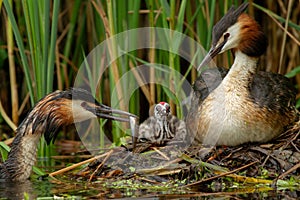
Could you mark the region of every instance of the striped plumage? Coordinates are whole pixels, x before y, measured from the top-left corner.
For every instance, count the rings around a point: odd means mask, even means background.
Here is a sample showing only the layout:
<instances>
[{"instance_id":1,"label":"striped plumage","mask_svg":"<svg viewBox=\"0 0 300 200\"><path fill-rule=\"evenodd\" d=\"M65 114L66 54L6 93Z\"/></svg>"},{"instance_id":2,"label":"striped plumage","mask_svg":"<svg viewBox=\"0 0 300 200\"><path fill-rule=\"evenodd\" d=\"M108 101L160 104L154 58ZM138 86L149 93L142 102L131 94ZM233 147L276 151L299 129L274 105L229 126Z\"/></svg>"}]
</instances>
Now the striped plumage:
<instances>
[{"instance_id":1,"label":"striped plumage","mask_svg":"<svg viewBox=\"0 0 300 200\"><path fill-rule=\"evenodd\" d=\"M173 140L171 139L183 141L185 139L186 135L186 126L184 121L179 119L170 113L170 106L168 103L164 102L159 102L161 103L156 104L154 108L154 115L149 117L149 118L142 123L139 127L139 133L138 140L141 141L147 140L154 144L161 145L168 141Z\"/></svg>"},{"instance_id":2,"label":"striped plumage","mask_svg":"<svg viewBox=\"0 0 300 200\"><path fill-rule=\"evenodd\" d=\"M56 138L58 131L60 127L98 117L120 121L129 122L129 116L134 117L136 116L124 111L113 109L96 101L92 95L92 94L85 90L77 88L73 88L65 91L56 91L47 95L36 104L16 130L16 135L11 145L11 150L8 155L8 159L3 163L0 164L0 181L4 180L7 181L24 181L29 178L32 171L32 166L36 163L37 146L41 137L43 136L48 144Z\"/></svg>"}]
</instances>

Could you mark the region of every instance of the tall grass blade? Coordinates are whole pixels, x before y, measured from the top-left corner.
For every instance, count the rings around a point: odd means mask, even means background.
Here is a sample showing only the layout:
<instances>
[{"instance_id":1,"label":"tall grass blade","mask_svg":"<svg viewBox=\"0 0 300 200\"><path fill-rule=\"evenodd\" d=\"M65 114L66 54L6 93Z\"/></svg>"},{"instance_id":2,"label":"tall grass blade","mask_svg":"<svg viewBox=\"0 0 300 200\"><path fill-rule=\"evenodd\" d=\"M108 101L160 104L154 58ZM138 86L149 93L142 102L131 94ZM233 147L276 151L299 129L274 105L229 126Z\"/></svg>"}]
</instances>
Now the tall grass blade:
<instances>
[{"instance_id":1,"label":"tall grass blade","mask_svg":"<svg viewBox=\"0 0 300 200\"><path fill-rule=\"evenodd\" d=\"M39 1L41 5L42 3L43 5L43 13L41 13L42 17L43 27L42 32L43 30L43 41L42 45L43 59L43 72L41 75L43 81L44 79L44 83L43 84L45 89L47 82L47 69L46 67L48 64L49 57L48 59L49 50L48 45L49 47L50 27L50 1L48 0L44 0L46 1ZM42 28L42 25L41 26Z\"/></svg>"},{"instance_id":2,"label":"tall grass blade","mask_svg":"<svg viewBox=\"0 0 300 200\"><path fill-rule=\"evenodd\" d=\"M285 23L286 21L286 19L276 14L269 9L263 7L255 3L252 3L253 6L259 9L273 17L282 23ZM300 25L290 21L288 21L288 25L292 28L294 28L298 31L300 31Z\"/></svg>"},{"instance_id":3,"label":"tall grass blade","mask_svg":"<svg viewBox=\"0 0 300 200\"><path fill-rule=\"evenodd\" d=\"M205 48L206 49L208 50L210 46L211 41L212 31L214 23L213 24L215 16L216 1L215 0L211 0L213 1L210 1L210 13L208 25L208 29L206 33L207 33L207 38Z\"/></svg>"},{"instance_id":4,"label":"tall grass blade","mask_svg":"<svg viewBox=\"0 0 300 200\"><path fill-rule=\"evenodd\" d=\"M12 121L16 124L18 124L19 117L18 115L18 111L19 105L18 107L19 102L18 101L19 97L18 96L16 72L16 68L14 59L14 55L13 50L14 46L13 33L10 21L8 18L6 22L7 44L8 50L9 70L10 82L11 98L12 110L11 108L12 116ZM12 5L12 1L10 1L10 5Z\"/></svg>"},{"instance_id":5,"label":"tall grass blade","mask_svg":"<svg viewBox=\"0 0 300 200\"><path fill-rule=\"evenodd\" d=\"M52 23L51 28L50 47L49 53L48 58L49 56L47 67L47 85L46 89L47 93L51 91L52 91L53 85L53 77L54 67L55 55L55 51L57 32L57 28L59 12L59 8L60 0L54 0L53 8Z\"/></svg>"},{"instance_id":6,"label":"tall grass blade","mask_svg":"<svg viewBox=\"0 0 300 200\"><path fill-rule=\"evenodd\" d=\"M33 106L35 101L34 100L34 95L33 91L32 80L30 74L30 68L28 63L27 58L25 54L25 50L21 35L19 31L18 26L16 22L15 18L10 5L9 4L8 0L3 0L4 6L8 15L10 21L12 25L12 27L17 45L18 45L19 51L21 58L25 76L26 80L27 88L29 92L30 96L31 105Z\"/></svg>"}]
</instances>

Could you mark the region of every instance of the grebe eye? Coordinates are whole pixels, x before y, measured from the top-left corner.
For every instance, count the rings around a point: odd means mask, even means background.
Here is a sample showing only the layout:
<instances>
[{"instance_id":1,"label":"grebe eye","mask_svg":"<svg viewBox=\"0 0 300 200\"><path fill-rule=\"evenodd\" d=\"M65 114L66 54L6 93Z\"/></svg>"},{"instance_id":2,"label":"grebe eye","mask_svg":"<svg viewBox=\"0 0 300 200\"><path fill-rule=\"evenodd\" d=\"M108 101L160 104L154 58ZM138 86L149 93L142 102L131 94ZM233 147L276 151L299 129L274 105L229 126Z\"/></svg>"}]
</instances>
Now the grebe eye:
<instances>
[{"instance_id":1,"label":"grebe eye","mask_svg":"<svg viewBox=\"0 0 300 200\"><path fill-rule=\"evenodd\" d=\"M223 37L224 37L224 40L227 40L229 38L230 34L231 33L225 33Z\"/></svg>"},{"instance_id":2,"label":"grebe eye","mask_svg":"<svg viewBox=\"0 0 300 200\"><path fill-rule=\"evenodd\" d=\"M81 105L84 109L85 108L88 106L86 102L82 102Z\"/></svg>"},{"instance_id":3,"label":"grebe eye","mask_svg":"<svg viewBox=\"0 0 300 200\"><path fill-rule=\"evenodd\" d=\"M170 107L171 106L167 105L165 107L166 112L169 112L170 111Z\"/></svg>"}]
</instances>

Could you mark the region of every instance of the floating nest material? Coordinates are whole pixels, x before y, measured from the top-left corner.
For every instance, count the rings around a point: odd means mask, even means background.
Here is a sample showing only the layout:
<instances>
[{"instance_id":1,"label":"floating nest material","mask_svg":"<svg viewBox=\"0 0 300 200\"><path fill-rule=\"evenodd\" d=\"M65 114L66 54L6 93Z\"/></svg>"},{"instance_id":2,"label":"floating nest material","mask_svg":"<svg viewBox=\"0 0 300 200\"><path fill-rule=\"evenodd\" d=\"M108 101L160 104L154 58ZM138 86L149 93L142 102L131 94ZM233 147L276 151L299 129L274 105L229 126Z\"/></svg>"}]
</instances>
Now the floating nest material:
<instances>
[{"instance_id":1,"label":"floating nest material","mask_svg":"<svg viewBox=\"0 0 300 200\"><path fill-rule=\"evenodd\" d=\"M92 183L105 180L105 183L113 185L116 181L122 183L118 185L126 186L125 182L130 180L130 184L138 184L158 185L165 183L173 183L176 189L181 188L196 188L197 190L214 191L219 191L225 188L240 187L247 185L254 185L257 189L258 185L267 186L271 188L288 184L299 188L300 182L299 170L300 166L300 127L298 123L276 139L266 144L246 144L234 147L228 147L222 146L218 147L196 146L185 147L182 143L174 141L169 142L166 146L157 147L150 144L144 143L138 144L134 150L131 145L107 150L104 154L101 155L82 170L75 175L79 178L85 179ZM169 184L168 187L173 188Z\"/></svg>"}]
</instances>

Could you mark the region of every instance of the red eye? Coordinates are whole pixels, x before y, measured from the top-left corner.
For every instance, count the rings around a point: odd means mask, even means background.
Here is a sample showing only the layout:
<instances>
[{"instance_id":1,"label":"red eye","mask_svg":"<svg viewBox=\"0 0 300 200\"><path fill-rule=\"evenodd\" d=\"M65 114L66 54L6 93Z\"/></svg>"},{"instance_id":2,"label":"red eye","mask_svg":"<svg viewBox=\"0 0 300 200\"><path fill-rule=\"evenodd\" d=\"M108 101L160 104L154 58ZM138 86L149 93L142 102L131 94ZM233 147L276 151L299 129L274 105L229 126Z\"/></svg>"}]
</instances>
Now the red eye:
<instances>
[{"instance_id":1,"label":"red eye","mask_svg":"<svg viewBox=\"0 0 300 200\"><path fill-rule=\"evenodd\" d=\"M166 106L166 111L169 112L170 112L170 106Z\"/></svg>"},{"instance_id":2,"label":"red eye","mask_svg":"<svg viewBox=\"0 0 300 200\"><path fill-rule=\"evenodd\" d=\"M170 107L168 103L166 106L165 104L166 112L170 112Z\"/></svg>"}]
</instances>

